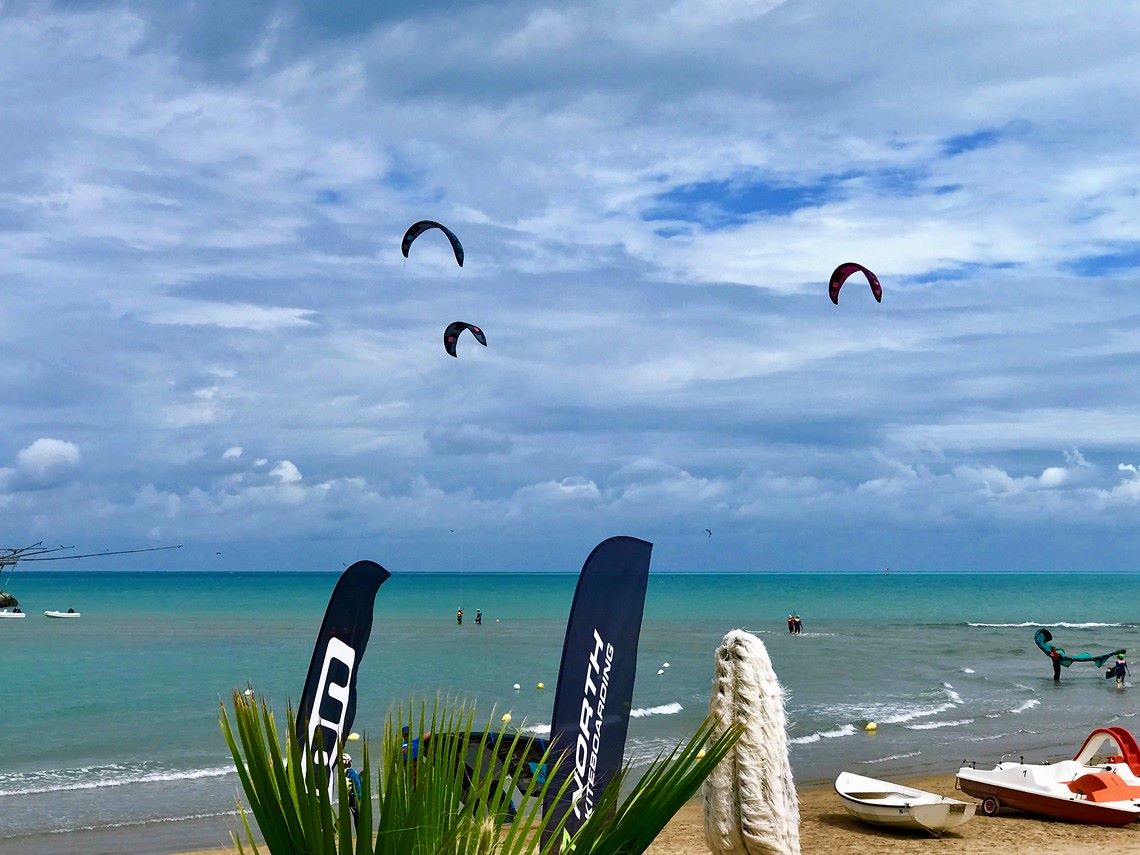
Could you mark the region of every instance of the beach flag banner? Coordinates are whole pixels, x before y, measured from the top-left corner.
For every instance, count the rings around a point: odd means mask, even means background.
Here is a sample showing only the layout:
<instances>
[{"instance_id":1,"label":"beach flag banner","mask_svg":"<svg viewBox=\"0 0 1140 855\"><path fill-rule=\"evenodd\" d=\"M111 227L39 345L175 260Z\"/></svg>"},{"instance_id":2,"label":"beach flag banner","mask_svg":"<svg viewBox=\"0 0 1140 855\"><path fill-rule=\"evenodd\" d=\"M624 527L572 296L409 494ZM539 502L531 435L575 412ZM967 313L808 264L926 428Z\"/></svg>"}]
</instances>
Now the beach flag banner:
<instances>
[{"instance_id":1,"label":"beach flag banner","mask_svg":"<svg viewBox=\"0 0 1140 855\"><path fill-rule=\"evenodd\" d=\"M556 851L583 825L609 782L621 769L632 701L638 647L649 569L652 543L623 535L607 539L594 548L582 567L567 625L551 723L551 742L564 758L553 776L543 814L570 812ZM572 779L560 801L556 797L567 777Z\"/></svg>"},{"instance_id":2,"label":"beach flag banner","mask_svg":"<svg viewBox=\"0 0 1140 855\"><path fill-rule=\"evenodd\" d=\"M339 748L350 731L355 714L357 677L373 623L374 602L380 587L391 574L374 561L357 561L343 572L331 595L313 653L297 713L296 724L298 742L311 752L316 766L323 766L329 770L330 785L337 780L332 771L339 759Z\"/></svg>"}]
</instances>

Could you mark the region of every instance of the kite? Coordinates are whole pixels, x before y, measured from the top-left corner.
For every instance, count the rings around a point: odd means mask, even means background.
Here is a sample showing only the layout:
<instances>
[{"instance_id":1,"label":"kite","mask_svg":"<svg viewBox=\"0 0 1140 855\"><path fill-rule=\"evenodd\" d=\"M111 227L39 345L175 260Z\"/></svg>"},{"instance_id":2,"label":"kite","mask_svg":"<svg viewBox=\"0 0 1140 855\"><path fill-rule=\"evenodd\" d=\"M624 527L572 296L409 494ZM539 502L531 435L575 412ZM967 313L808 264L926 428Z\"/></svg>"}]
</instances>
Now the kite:
<instances>
[{"instance_id":1,"label":"kite","mask_svg":"<svg viewBox=\"0 0 1140 855\"><path fill-rule=\"evenodd\" d=\"M423 220L415 223L408 228L403 237L401 245L401 251L404 257L408 259L410 246L417 237L425 231L435 228L444 232L451 244L457 264L462 268L464 261L464 250L457 236L449 229L440 223L429 220Z\"/></svg>"},{"instance_id":2,"label":"kite","mask_svg":"<svg viewBox=\"0 0 1140 855\"><path fill-rule=\"evenodd\" d=\"M882 289L878 278L874 272L856 262L846 262L839 265L832 274L829 281L829 295L832 302L838 306L839 294L840 290L849 276L858 271L864 272L876 301L882 303Z\"/></svg>"},{"instance_id":3,"label":"kite","mask_svg":"<svg viewBox=\"0 0 1140 855\"><path fill-rule=\"evenodd\" d=\"M1040 628L1035 632L1034 641L1041 651L1048 655L1055 646L1061 654L1061 664L1067 668L1074 662L1092 662L1101 668L1107 660L1119 654L1126 653L1124 649L1115 650L1108 653L1095 656L1087 652L1083 652L1073 655L1069 655L1060 647L1052 643L1052 636L1048 629Z\"/></svg>"},{"instance_id":4,"label":"kite","mask_svg":"<svg viewBox=\"0 0 1140 855\"><path fill-rule=\"evenodd\" d=\"M444 347L448 354L457 358L457 341L460 334L465 330L470 330L472 334L480 344L487 347L487 341L484 333L479 327L465 322L455 321L448 325L444 332Z\"/></svg>"}]
</instances>

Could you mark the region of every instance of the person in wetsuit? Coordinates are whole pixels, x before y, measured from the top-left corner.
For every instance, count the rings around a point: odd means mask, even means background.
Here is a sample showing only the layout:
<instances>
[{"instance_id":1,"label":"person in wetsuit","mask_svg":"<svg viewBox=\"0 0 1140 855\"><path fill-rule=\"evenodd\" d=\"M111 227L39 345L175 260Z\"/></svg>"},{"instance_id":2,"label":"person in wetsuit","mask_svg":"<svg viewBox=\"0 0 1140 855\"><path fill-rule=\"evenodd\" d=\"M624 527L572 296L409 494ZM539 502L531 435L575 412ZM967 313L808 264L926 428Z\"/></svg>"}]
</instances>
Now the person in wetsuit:
<instances>
[{"instance_id":1,"label":"person in wetsuit","mask_svg":"<svg viewBox=\"0 0 1140 855\"><path fill-rule=\"evenodd\" d=\"M1116 688L1121 689L1125 688L1124 681L1126 675L1130 677L1130 672L1124 653L1118 655L1114 665L1114 675L1116 679Z\"/></svg>"},{"instance_id":2,"label":"person in wetsuit","mask_svg":"<svg viewBox=\"0 0 1140 855\"><path fill-rule=\"evenodd\" d=\"M354 827L358 827L359 820L358 815L358 799L362 791L363 783L359 772L352 767L352 757L346 753L342 753L342 764L346 780L349 805L353 817Z\"/></svg>"},{"instance_id":3,"label":"person in wetsuit","mask_svg":"<svg viewBox=\"0 0 1140 855\"><path fill-rule=\"evenodd\" d=\"M1060 671L1062 663L1062 652L1055 646L1050 649L1049 655L1052 661L1053 669L1053 682L1060 682Z\"/></svg>"}]
</instances>

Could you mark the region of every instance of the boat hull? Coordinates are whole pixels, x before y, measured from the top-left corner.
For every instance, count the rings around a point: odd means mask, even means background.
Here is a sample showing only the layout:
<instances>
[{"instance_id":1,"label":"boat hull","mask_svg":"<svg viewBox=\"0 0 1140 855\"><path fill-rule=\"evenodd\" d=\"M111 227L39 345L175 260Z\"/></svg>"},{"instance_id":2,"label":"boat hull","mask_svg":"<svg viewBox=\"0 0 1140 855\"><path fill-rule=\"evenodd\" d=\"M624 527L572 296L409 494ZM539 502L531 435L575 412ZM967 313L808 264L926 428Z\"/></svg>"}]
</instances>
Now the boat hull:
<instances>
[{"instance_id":1,"label":"boat hull","mask_svg":"<svg viewBox=\"0 0 1140 855\"><path fill-rule=\"evenodd\" d=\"M22 612L16 612L0 611L0 619L21 619L26 617L26 613Z\"/></svg>"},{"instance_id":2,"label":"boat hull","mask_svg":"<svg viewBox=\"0 0 1140 855\"><path fill-rule=\"evenodd\" d=\"M924 831L936 836L963 824L974 816L976 805L901 785L844 772L836 779L835 790L846 810L860 820L878 826Z\"/></svg>"},{"instance_id":3,"label":"boat hull","mask_svg":"<svg viewBox=\"0 0 1140 855\"><path fill-rule=\"evenodd\" d=\"M992 781L971 777L962 770L955 781L958 789L975 798L985 801L987 797L996 799L1001 807L1006 807L1033 814L1069 822L1116 827L1122 827L1140 819L1140 808L1128 804L1099 803L1071 797L1054 796L1044 793L1027 791Z\"/></svg>"},{"instance_id":4,"label":"boat hull","mask_svg":"<svg viewBox=\"0 0 1140 855\"><path fill-rule=\"evenodd\" d=\"M864 822L878 826L926 832L938 836L963 824L974 816L975 806L962 803L953 803L922 805L907 807L890 807L869 805L840 795L841 801L849 813Z\"/></svg>"},{"instance_id":5,"label":"boat hull","mask_svg":"<svg viewBox=\"0 0 1140 855\"><path fill-rule=\"evenodd\" d=\"M71 619L78 618L82 615L78 612L64 612L48 610L43 613L45 617L57 619Z\"/></svg>"}]
</instances>

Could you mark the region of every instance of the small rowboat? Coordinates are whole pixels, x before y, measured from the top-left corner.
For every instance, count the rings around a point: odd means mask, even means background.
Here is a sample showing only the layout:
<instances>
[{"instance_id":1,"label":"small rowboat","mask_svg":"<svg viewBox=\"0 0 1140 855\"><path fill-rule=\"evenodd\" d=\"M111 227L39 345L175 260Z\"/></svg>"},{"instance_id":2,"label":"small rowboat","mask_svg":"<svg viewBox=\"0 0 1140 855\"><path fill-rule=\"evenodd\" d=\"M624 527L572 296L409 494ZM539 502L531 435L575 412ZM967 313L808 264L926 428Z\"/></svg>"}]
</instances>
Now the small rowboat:
<instances>
[{"instance_id":1,"label":"small rowboat","mask_svg":"<svg viewBox=\"0 0 1140 855\"><path fill-rule=\"evenodd\" d=\"M65 611L48 610L44 612L44 616L50 618L57 618L61 619L68 618L77 618L81 617L81 613L74 611Z\"/></svg>"},{"instance_id":2,"label":"small rowboat","mask_svg":"<svg viewBox=\"0 0 1140 855\"><path fill-rule=\"evenodd\" d=\"M845 772L839 775L835 782L836 791L847 810L862 821L872 824L890 827L925 831L936 837L970 820L975 815L976 805L893 783Z\"/></svg>"},{"instance_id":3,"label":"small rowboat","mask_svg":"<svg viewBox=\"0 0 1140 855\"><path fill-rule=\"evenodd\" d=\"M0 609L0 619L8 618L9 619L18 619L23 618L27 615L21 611L12 611L5 609Z\"/></svg>"}]
</instances>

